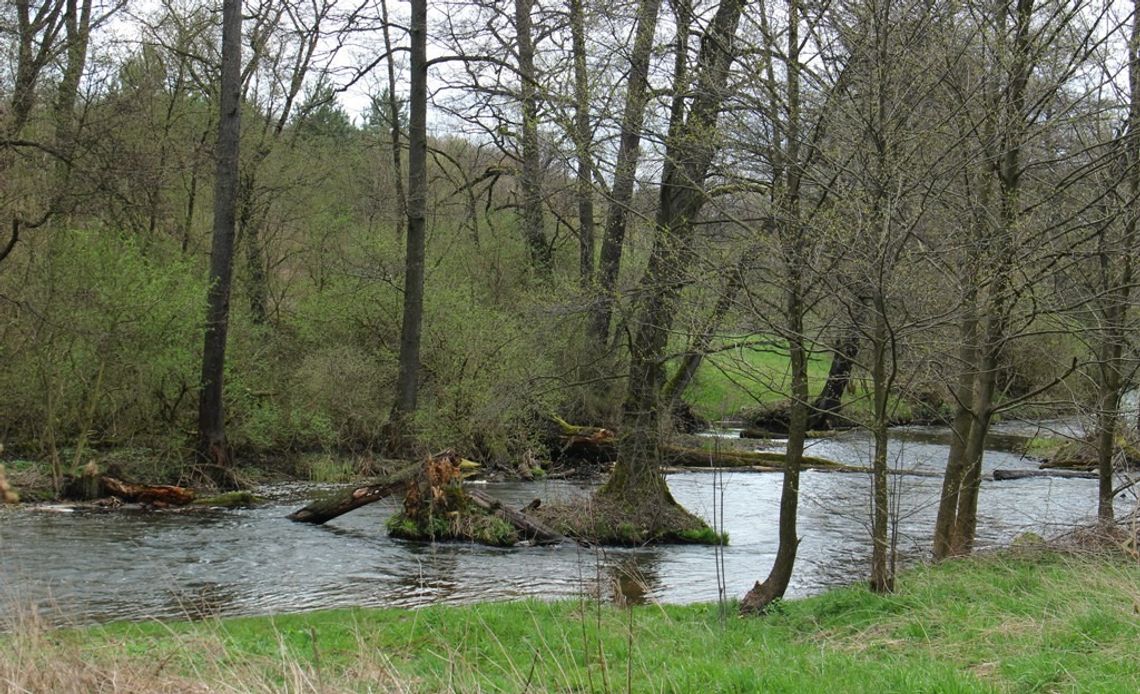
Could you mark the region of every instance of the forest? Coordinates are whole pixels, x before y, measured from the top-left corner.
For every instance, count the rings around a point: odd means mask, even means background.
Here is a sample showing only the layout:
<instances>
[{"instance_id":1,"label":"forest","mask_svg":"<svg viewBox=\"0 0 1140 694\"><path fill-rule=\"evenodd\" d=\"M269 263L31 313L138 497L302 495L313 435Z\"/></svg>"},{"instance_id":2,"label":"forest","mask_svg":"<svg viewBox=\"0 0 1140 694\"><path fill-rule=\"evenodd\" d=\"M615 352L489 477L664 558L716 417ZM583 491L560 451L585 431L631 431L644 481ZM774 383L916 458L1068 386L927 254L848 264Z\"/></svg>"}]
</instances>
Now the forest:
<instances>
[{"instance_id":1,"label":"forest","mask_svg":"<svg viewBox=\"0 0 1140 694\"><path fill-rule=\"evenodd\" d=\"M986 439L994 422L1072 417L1085 421L1082 464L1098 475L1097 519L1112 526L1137 448L1136 262L1140 187L1140 3L1075 0L615 0L412 1L366 0L16 0L0 9L0 433L5 458L35 461L56 495L99 451L136 450L163 464L145 482L241 487L252 469L313 452L413 461L447 449L494 475L548 474L571 442L605 443L601 469L614 465L592 501L612 526L597 539L721 541L673 499L664 473L693 432L725 420L787 441L771 465L782 471L778 550L770 574L743 598L741 612L761 613L788 588L796 555L800 475L814 462L804 443L824 430L862 429L869 437L871 585L886 593L894 587L889 430L900 423L939 423L951 431L931 549L936 559L970 553L976 541Z\"/></svg>"}]
</instances>

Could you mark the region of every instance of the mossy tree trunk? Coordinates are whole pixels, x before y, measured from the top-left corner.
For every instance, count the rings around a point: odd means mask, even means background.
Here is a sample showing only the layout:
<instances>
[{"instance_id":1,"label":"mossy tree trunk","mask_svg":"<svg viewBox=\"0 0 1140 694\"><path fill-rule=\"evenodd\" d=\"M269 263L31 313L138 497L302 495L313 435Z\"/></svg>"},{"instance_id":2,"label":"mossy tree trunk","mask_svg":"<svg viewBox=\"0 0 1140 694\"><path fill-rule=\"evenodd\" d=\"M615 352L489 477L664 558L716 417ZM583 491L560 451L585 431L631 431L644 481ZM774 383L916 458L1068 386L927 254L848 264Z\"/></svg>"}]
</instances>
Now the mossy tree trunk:
<instances>
[{"instance_id":1,"label":"mossy tree trunk","mask_svg":"<svg viewBox=\"0 0 1140 694\"><path fill-rule=\"evenodd\" d=\"M534 0L515 0L515 19L517 54L517 67L520 84L521 134L521 224L524 239L529 248L532 265L539 277L548 278L553 270L552 250L546 238L544 218L542 180L543 171L539 137L539 96L538 75L535 63L535 45L532 27L532 13L534 9Z\"/></svg>"},{"instance_id":2,"label":"mossy tree trunk","mask_svg":"<svg viewBox=\"0 0 1140 694\"><path fill-rule=\"evenodd\" d=\"M665 160L671 164L663 170L653 247L641 287L643 297L632 327L628 391L623 406L623 435L619 444L619 457L612 476L599 493L621 499L625 504L650 510L662 504L675 505L659 469L660 394L664 379L663 360L681 290L690 280L686 273L692 254L693 223L706 200L704 186L714 156L718 150L717 119L723 102L730 66L735 54L734 39L743 6L741 0L722 0L703 38L695 76L695 96L687 117L678 110L673 113ZM674 83L679 94L685 85Z\"/></svg>"},{"instance_id":3,"label":"mossy tree trunk","mask_svg":"<svg viewBox=\"0 0 1140 694\"><path fill-rule=\"evenodd\" d=\"M577 161L576 195L578 211L579 259L579 275L581 286L588 290L593 283L594 269L595 239L593 170L594 166L591 148L592 138L590 112L590 94L586 44L586 18L583 0L570 0L568 9L572 43L572 54L574 69L574 103L575 119L572 131Z\"/></svg>"}]
</instances>

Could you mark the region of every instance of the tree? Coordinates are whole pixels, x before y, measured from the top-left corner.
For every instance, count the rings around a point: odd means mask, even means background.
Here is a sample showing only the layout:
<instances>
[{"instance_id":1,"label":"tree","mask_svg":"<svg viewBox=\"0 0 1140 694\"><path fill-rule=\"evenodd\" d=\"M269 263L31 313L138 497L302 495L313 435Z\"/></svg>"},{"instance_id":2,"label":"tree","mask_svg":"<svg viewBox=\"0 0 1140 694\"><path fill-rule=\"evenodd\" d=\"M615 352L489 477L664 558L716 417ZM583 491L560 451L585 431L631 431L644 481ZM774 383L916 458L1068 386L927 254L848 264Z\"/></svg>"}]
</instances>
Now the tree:
<instances>
[{"instance_id":1,"label":"tree","mask_svg":"<svg viewBox=\"0 0 1140 694\"><path fill-rule=\"evenodd\" d=\"M552 271L553 257L544 229L543 170L539 139L539 102L538 75L535 65L535 43L532 28L532 15L535 0L515 0L515 17L517 60L517 70L519 82L521 166L521 220L522 234L529 247L532 264L540 276L549 276Z\"/></svg>"},{"instance_id":2,"label":"tree","mask_svg":"<svg viewBox=\"0 0 1140 694\"><path fill-rule=\"evenodd\" d=\"M787 9L786 90L785 96L786 114L781 126L784 148L774 147L773 165L777 173L773 178L772 198L783 289L782 325L778 335L787 342L790 365L791 400L779 516L779 542L772 568L763 582L756 582L742 599L740 609L742 614L761 614L771 603L784 595L791 578L799 542L797 527L799 484L808 418L809 395L807 367L809 355L804 323L808 286L806 274L810 263L808 230L803 222L801 189L804 162L801 153L801 76L799 24L802 12L799 0L789 0Z\"/></svg>"},{"instance_id":3,"label":"tree","mask_svg":"<svg viewBox=\"0 0 1140 694\"><path fill-rule=\"evenodd\" d=\"M426 199L428 192L427 169L427 131L426 122L427 100L427 63L426 50L427 0L413 0L410 29L411 49L410 113L409 126L408 210L402 327L400 335L399 368L396 398L389 421L389 440L393 449L399 451L406 450L412 440L407 431L417 407L419 360L423 318Z\"/></svg>"},{"instance_id":4,"label":"tree","mask_svg":"<svg viewBox=\"0 0 1140 694\"><path fill-rule=\"evenodd\" d=\"M1057 175L1051 159L1035 157L1038 142L1059 123L1048 115L1065 98L1065 84L1084 65L1096 44L1102 10L1086 20L1084 2L1019 0L989 5L967 5L971 20L963 22L977 43L970 60L978 61L977 82L962 71L945 83L959 103L954 110L961 113L963 198L967 200L970 237L958 259L960 299L958 381L953 390L956 410L952 426L953 435L934 532L934 558L970 552L974 541L985 438L995 413L1011 408L1026 397L999 402L998 377L1003 355L1020 329L1015 321L1022 296L1032 296L1033 276L1022 282L1018 270L1036 263L1048 237L1029 226L1047 202L1058 201L1078 177L1058 178L1054 186L1027 190L1025 183L1031 170L1038 179ZM1049 228L1063 228L1065 219L1048 223Z\"/></svg>"},{"instance_id":5,"label":"tree","mask_svg":"<svg viewBox=\"0 0 1140 694\"><path fill-rule=\"evenodd\" d=\"M1115 179L1118 171L1123 170L1119 185L1114 179L1108 182L1110 195L1121 211L1104 221L1097 235L1097 284L1094 305L1099 320L1098 361L1095 372L1098 389L1097 396L1096 439L1098 478L1098 519L1103 525L1114 522L1114 463L1116 454L1120 401L1128 381L1124 355L1128 343L1127 318L1133 281L1138 225L1136 206L1140 196L1140 62L1140 2L1134 1L1132 6L1131 33L1128 39L1127 69L1129 92L1127 118L1118 142L1119 152L1112 160L1123 164L1111 167L1110 178ZM1119 228L1118 237L1111 234L1115 228Z\"/></svg>"},{"instance_id":6,"label":"tree","mask_svg":"<svg viewBox=\"0 0 1140 694\"><path fill-rule=\"evenodd\" d=\"M628 78L626 82L626 99L621 119L618 149L598 266L598 295L591 318L589 331L593 344L592 349L605 348L607 344L629 212L633 200L634 186L639 157L641 136L649 97L649 71L655 33L661 0L639 0ZM678 46L677 61L682 70L688 57L683 43ZM678 18L679 35L685 34L688 24L686 18L679 13ZM686 7L687 0L680 0L678 7Z\"/></svg>"},{"instance_id":7,"label":"tree","mask_svg":"<svg viewBox=\"0 0 1140 694\"><path fill-rule=\"evenodd\" d=\"M730 69L736 57L735 38L744 3L739 0L722 0L703 36L696 69L692 79L694 97L687 113L674 111L667 140L655 225L654 241L647 268L640 284L641 299L631 330L628 389L622 412L623 437L619 447L619 459L611 476L599 494L617 499L629 508L642 510L676 506L658 469L659 401L663 380L663 360L681 289L689 282L686 274L692 255L694 223L706 201L705 186L713 160L720 148L716 121L725 102ZM676 94L688 91L685 74L674 74Z\"/></svg>"},{"instance_id":8,"label":"tree","mask_svg":"<svg viewBox=\"0 0 1140 694\"><path fill-rule=\"evenodd\" d=\"M224 376L237 202L240 135L241 63L241 0L223 0L222 42L219 99L218 141L215 153L216 165L213 235L212 241L201 379L198 426L198 453L214 467L212 475L219 483L232 484L231 455L225 431L224 402Z\"/></svg>"},{"instance_id":9,"label":"tree","mask_svg":"<svg viewBox=\"0 0 1140 694\"><path fill-rule=\"evenodd\" d=\"M590 289L593 282L595 245L594 198L593 178L594 168L592 153L592 131L590 119L590 91L586 44L586 19L583 0L570 0L569 7L574 79L574 112L573 139L577 164L577 186L579 253L579 277L583 288Z\"/></svg>"}]
</instances>

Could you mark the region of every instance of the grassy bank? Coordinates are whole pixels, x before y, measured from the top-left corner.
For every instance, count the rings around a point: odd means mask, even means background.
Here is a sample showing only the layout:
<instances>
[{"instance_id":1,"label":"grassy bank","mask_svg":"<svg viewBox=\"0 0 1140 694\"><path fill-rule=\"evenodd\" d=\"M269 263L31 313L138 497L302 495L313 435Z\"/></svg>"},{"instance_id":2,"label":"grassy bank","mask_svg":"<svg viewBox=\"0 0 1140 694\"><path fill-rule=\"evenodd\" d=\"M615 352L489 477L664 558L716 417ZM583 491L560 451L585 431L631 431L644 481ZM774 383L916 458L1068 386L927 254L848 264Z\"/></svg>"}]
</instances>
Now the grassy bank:
<instances>
[{"instance_id":1,"label":"grassy bank","mask_svg":"<svg viewBox=\"0 0 1140 694\"><path fill-rule=\"evenodd\" d=\"M686 394L686 399L697 414L712 421L738 416L741 411L776 402L787 398L790 391L789 361L786 350L767 345L757 345L710 354L704 359ZM818 393L826 379L831 359L824 355L814 355L809 362L809 387L812 393ZM763 336L756 336L752 339L761 340Z\"/></svg>"},{"instance_id":2,"label":"grassy bank","mask_svg":"<svg viewBox=\"0 0 1140 694\"><path fill-rule=\"evenodd\" d=\"M740 417L745 412L787 401L791 390L790 363L786 348L770 344L759 344L710 354L702 362L684 397L698 416L713 422ZM808 364L808 388L812 397L818 396L826 382L832 359L829 353L817 350L811 354ZM871 405L869 394L861 381L857 379L844 399L845 412L856 417L869 417ZM912 416L910 405L896 396L891 397L890 411L893 417L906 420ZM765 338L758 335L739 340L744 343L749 338L760 342Z\"/></svg>"},{"instance_id":3,"label":"grassy bank","mask_svg":"<svg viewBox=\"0 0 1140 694\"><path fill-rule=\"evenodd\" d=\"M1124 559L1029 551L947 563L906 573L895 596L879 597L858 586L783 604L767 618L742 620L711 605L620 608L588 602L528 602L405 610L350 609L271 617L199 622L123 624L64 631L24 627L0 649L0 690L27 691L647 691L686 692L811 691L874 692L1036 691L1127 692L1140 690L1140 664L1134 649L1140 638L1140 567Z\"/></svg>"}]
</instances>

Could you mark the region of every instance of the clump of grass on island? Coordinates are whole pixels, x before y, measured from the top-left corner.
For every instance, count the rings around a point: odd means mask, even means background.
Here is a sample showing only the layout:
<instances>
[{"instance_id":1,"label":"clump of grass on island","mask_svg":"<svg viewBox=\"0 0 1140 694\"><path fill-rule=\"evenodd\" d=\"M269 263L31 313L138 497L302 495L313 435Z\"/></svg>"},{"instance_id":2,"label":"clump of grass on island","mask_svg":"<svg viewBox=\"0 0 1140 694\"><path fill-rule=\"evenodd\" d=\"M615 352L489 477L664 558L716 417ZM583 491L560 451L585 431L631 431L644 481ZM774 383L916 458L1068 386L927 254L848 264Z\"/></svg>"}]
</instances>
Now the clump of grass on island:
<instances>
[{"instance_id":1,"label":"clump of grass on island","mask_svg":"<svg viewBox=\"0 0 1140 694\"><path fill-rule=\"evenodd\" d=\"M1140 691L1140 663L1134 650L1140 639L1140 565L1122 555L1078 556L1037 548L946 562L904 573L895 595L879 596L858 585L808 599L780 601L765 618L736 619L734 605L616 607L588 601L498 603L418 609L347 609L278 616L175 623L123 623L67 631L25 626L0 638L0 689L73 692L101 683L100 691L283 691L306 692L375 691L493 691L836 692Z\"/></svg>"}]
</instances>

